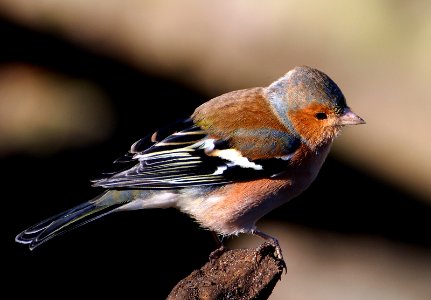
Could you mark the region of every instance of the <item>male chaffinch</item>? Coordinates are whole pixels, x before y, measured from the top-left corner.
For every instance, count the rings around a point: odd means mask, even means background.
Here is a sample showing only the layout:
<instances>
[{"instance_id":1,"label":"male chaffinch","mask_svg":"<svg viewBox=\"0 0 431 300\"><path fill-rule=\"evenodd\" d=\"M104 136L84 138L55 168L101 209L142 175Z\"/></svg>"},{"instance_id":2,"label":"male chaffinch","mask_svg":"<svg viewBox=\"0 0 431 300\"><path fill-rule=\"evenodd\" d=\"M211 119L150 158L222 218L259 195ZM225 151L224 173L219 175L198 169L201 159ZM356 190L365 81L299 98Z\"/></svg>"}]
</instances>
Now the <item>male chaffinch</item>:
<instances>
[{"instance_id":1,"label":"male chaffinch","mask_svg":"<svg viewBox=\"0 0 431 300\"><path fill-rule=\"evenodd\" d=\"M277 239L258 230L254 224L264 215L298 195L308 187L316 177L330 149L332 142L343 126L366 123L350 110L340 89L327 75L315 69L304 66L297 67L267 87L259 87L230 92L212 99L198 107L189 118L161 130L134 143L128 153L114 162L111 170L104 173L98 179L93 181L93 186L105 188L105 192L93 199L43 221L25 230L16 237L16 242L28 244L31 250L58 235L113 212L138 209L174 207L194 218L201 226L223 236L251 233L260 236L274 244L277 256L282 257Z\"/></svg>"}]
</instances>

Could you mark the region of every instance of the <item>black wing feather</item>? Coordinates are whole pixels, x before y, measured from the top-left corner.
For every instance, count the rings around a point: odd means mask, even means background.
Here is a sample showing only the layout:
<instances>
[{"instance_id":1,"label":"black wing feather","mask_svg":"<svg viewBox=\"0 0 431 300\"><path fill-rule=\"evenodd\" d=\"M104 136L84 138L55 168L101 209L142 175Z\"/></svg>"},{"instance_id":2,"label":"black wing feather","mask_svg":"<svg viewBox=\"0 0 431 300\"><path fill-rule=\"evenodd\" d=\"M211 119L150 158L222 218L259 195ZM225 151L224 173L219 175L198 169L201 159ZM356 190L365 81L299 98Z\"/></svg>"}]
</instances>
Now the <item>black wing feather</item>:
<instances>
[{"instance_id":1,"label":"black wing feather","mask_svg":"<svg viewBox=\"0 0 431 300\"><path fill-rule=\"evenodd\" d=\"M253 168L235 164L235 162L213 155L207 155L206 150L209 143L213 149L223 150L230 147L228 140L215 140L209 139L206 132L192 122L191 118L183 121L175 123L173 127L168 127L152 135L138 141L132 146L130 152L115 161L113 171L103 173L101 177L93 181L95 186L119 189L125 188L142 189L168 189L207 185L215 185L239 181L249 180L277 175L285 170L289 161L275 158L253 161L261 168ZM292 154L298 146L294 146L289 150Z\"/></svg>"}]
</instances>

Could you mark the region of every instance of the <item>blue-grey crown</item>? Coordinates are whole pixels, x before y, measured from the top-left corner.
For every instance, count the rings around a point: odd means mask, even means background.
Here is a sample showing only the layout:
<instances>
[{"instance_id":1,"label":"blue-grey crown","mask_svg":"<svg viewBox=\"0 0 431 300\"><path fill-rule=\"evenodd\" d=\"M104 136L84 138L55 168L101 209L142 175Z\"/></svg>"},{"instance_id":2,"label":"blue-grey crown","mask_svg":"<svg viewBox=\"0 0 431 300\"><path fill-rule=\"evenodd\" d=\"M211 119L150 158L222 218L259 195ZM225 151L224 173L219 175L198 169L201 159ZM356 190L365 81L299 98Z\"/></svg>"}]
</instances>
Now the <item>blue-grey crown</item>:
<instances>
[{"instance_id":1,"label":"blue-grey crown","mask_svg":"<svg viewBox=\"0 0 431 300\"><path fill-rule=\"evenodd\" d=\"M305 96L302 100L307 102L312 101L316 101L324 103L333 107L334 110L341 113L347 105L344 95L336 83L326 74L316 69L307 66L295 67L289 78L287 89L298 90L303 90ZM302 89L297 88L302 85Z\"/></svg>"}]
</instances>

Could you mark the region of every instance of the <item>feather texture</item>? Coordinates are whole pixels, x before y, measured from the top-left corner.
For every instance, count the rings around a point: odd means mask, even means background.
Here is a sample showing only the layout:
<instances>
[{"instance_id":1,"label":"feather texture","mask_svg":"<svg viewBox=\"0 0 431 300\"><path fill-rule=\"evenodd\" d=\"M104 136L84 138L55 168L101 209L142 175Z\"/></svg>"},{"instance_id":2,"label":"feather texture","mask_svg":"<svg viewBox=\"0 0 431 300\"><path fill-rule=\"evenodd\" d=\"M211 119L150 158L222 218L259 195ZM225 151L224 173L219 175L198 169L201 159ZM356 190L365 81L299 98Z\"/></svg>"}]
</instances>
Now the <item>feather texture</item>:
<instances>
[{"instance_id":1,"label":"feather texture","mask_svg":"<svg viewBox=\"0 0 431 300\"><path fill-rule=\"evenodd\" d=\"M230 92L212 99L196 108L190 118L179 121L139 140L132 145L129 152L119 158L93 182L94 186L106 188L106 192L94 199L39 223L20 233L16 238L17 242L28 244L31 249L58 235L115 211L138 209L174 207L188 214L204 227L219 234L228 235L244 232L254 233L273 242L277 248L276 252L281 258L281 250L276 239L256 229L255 223L267 213L300 194L313 182L328 154L333 140L343 126L366 123L350 110L340 89L327 75L310 67L297 67L268 86Z\"/></svg>"},{"instance_id":2,"label":"feather texture","mask_svg":"<svg viewBox=\"0 0 431 300\"><path fill-rule=\"evenodd\" d=\"M176 131L171 132L161 140L144 149L142 145L147 144L149 137L134 144L129 153L114 162L114 165L122 164L133 167L115 173L106 171L103 176L93 181L93 185L108 188L161 189L183 188L192 186L215 185L274 176L280 173L286 166L291 156L297 149L300 141L287 138L280 151L280 143L276 143L271 150L271 144L267 144L268 151L277 152L280 156L252 160L244 156L241 151L230 147L235 136L231 135L231 139L218 138L211 138L207 131L194 124L190 118L182 122L182 128L176 127ZM266 130L267 136L272 135L280 140L285 137L279 132ZM246 133L250 136L262 136L262 129ZM245 136L244 132L239 132L237 136Z\"/></svg>"}]
</instances>

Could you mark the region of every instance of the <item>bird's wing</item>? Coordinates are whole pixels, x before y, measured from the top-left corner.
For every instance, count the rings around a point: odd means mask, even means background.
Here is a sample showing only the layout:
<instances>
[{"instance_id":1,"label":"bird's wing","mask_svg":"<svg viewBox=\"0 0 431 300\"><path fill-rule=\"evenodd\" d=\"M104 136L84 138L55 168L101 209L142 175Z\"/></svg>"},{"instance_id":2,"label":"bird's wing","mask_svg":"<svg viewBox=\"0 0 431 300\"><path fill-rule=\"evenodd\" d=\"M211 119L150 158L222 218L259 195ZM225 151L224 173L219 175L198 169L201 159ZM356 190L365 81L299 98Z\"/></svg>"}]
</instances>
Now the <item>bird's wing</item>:
<instances>
[{"instance_id":1,"label":"bird's wing","mask_svg":"<svg viewBox=\"0 0 431 300\"><path fill-rule=\"evenodd\" d=\"M282 157L269 159L250 160L242 155L240 151L231 148L228 140L214 138L208 135L206 131L195 125L190 118L179 123L175 127L162 130L135 143L127 154L114 162L114 169L102 174L102 177L95 180L93 186L98 186L106 188L162 189L180 188L194 186L213 185L264 178L275 177L285 169L291 156L298 149L298 143L293 143L288 153Z\"/></svg>"}]
</instances>

